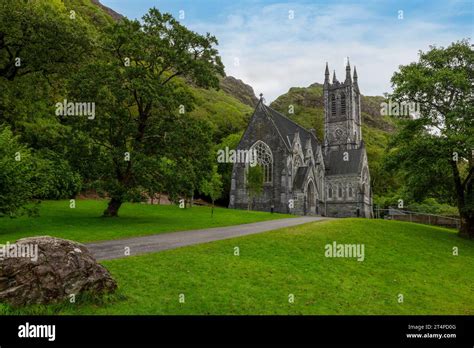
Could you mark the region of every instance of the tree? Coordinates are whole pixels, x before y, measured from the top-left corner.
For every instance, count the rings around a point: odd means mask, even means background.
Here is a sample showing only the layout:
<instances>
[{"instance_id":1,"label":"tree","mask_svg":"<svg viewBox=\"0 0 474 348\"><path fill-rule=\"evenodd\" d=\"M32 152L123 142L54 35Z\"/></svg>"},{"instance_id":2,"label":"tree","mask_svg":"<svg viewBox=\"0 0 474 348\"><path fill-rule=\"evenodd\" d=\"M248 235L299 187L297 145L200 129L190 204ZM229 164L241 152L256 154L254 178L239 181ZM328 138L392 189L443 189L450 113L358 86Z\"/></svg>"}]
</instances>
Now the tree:
<instances>
[{"instance_id":1,"label":"tree","mask_svg":"<svg viewBox=\"0 0 474 348\"><path fill-rule=\"evenodd\" d=\"M258 196L262 193L263 189L263 168L259 165L254 166L249 166L247 174L247 181L246 186L248 193L248 210L250 210L252 206L254 198Z\"/></svg>"},{"instance_id":2,"label":"tree","mask_svg":"<svg viewBox=\"0 0 474 348\"><path fill-rule=\"evenodd\" d=\"M35 73L40 73L47 75L68 71L79 64L84 56L90 53L91 48L86 25L81 19L71 15L60 1L1 1L0 6L0 76L10 81L20 77Z\"/></svg>"},{"instance_id":3,"label":"tree","mask_svg":"<svg viewBox=\"0 0 474 348\"><path fill-rule=\"evenodd\" d=\"M5 127L0 127L0 216L11 216L18 215L24 212L30 212L30 210L26 207L35 193L36 187L32 182L35 172L34 160L31 155L31 151L24 145L20 143L18 137L14 136L9 128Z\"/></svg>"},{"instance_id":4,"label":"tree","mask_svg":"<svg viewBox=\"0 0 474 348\"><path fill-rule=\"evenodd\" d=\"M221 175L217 171L217 166L213 166L213 169L211 173L209 178L202 181L200 189L202 193L210 197L212 202L211 216L213 216L214 208L214 202L221 197L223 186L222 179Z\"/></svg>"},{"instance_id":5,"label":"tree","mask_svg":"<svg viewBox=\"0 0 474 348\"><path fill-rule=\"evenodd\" d=\"M200 87L209 88L218 87L218 74L224 75L222 63L214 46L217 42L216 38L208 34L204 36L193 32L181 25L169 14L161 14L158 10L153 8L143 18L142 22L125 19L110 27L103 39L104 54L102 61L91 63L75 76L69 89L80 101L95 100L97 117L93 120L75 118L70 120L72 126L87 134L101 149L103 156L102 163L95 163L101 168L99 180L102 186L111 198L103 216L117 216L120 206L140 187L146 186L151 187L150 176L145 178L139 168L145 166L159 169L160 150L155 144L163 141L167 134L159 132L163 119L172 120L186 114L192 110L193 98L183 79ZM179 163L175 161L180 166L186 166L185 171L190 168L189 163ZM179 152L180 148L174 148L175 152ZM199 161L199 157L195 157L193 161ZM168 158L175 160L173 155Z\"/></svg>"},{"instance_id":6,"label":"tree","mask_svg":"<svg viewBox=\"0 0 474 348\"><path fill-rule=\"evenodd\" d=\"M419 108L419 114L401 121L402 128L391 144L391 151L387 160L388 166L401 168L404 178L410 182L408 186L416 200L430 195L455 202L458 208L461 220L460 235L474 238L474 200L473 185L474 177L474 53L468 39L453 43L447 48L430 47L429 52L420 52L419 61L402 67L391 77L394 88L392 99L400 103L411 103Z\"/></svg>"}]
</instances>

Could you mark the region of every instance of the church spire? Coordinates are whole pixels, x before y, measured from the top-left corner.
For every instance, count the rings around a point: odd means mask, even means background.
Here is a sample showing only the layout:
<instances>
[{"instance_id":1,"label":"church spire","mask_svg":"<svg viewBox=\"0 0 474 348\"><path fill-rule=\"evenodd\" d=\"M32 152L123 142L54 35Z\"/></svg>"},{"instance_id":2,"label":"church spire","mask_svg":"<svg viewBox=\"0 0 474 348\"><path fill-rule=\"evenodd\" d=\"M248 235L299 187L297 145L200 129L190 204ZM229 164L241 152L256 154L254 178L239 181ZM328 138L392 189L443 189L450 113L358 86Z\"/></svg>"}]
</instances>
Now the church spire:
<instances>
[{"instance_id":1,"label":"church spire","mask_svg":"<svg viewBox=\"0 0 474 348\"><path fill-rule=\"evenodd\" d=\"M325 75L325 79L324 84L327 85L329 84L329 73L328 64L326 61Z\"/></svg>"},{"instance_id":2,"label":"church spire","mask_svg":"<svg viewBox=\"0 0 474 348\"><path fill-rule=\"evenodd\" d=\"M332 82L333 84L337 82L338 82L336 76L335 69L333 72L333 77Z\"/></svg>"},{"instance_id":3,"label":"church spire","mask_svg":"<svg viewBox=\"0 0 474 348\"><path fill-rule=\"evenodd\" d=\"M358 76L357 73L356 68L354 65L354 69L353 78L354 82L357 83Z\"/></svg>"},{"instance_id":4,"label":"church spire","mask_svg":"<svg viewBox=\"0 0 474 348\"><path fill-rule=\"evenodd\" d=\"M345 83L351 83L351 70L350 66L349 57L347 57L346 74Z\"/></svg>"}]
</instances>

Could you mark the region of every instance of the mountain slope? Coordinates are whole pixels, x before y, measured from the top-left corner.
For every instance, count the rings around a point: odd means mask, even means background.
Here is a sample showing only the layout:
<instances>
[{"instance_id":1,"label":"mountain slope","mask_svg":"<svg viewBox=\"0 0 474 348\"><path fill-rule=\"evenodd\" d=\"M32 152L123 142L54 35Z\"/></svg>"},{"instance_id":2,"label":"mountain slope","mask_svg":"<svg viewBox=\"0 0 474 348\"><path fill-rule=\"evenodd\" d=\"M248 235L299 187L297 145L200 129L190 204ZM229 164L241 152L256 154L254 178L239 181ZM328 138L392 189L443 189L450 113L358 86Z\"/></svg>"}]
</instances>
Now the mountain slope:
<instances>
[{"instance_id":1,"label":"mountain slope","mask_svg":"<svg viewBox=\"0 0 474 348\"><path fill-rule=\"evenodd\" d=\"M250 85L246 84L241 80L231 76L227 76L220 81L220 87L223 91L239 100L241 102L253 108L255 108L258 102L258 98L256 97L253 89Z\"/></svg>"}]
</instances>

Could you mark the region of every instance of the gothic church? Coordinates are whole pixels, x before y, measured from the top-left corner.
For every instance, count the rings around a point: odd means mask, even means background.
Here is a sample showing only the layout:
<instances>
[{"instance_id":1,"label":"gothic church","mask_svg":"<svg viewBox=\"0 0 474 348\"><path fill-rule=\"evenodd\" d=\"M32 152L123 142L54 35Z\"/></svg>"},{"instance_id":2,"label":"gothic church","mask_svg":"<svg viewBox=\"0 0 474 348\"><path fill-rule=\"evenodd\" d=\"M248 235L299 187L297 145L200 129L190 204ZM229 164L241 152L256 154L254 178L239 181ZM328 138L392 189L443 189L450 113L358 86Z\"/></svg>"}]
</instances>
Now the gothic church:
<instances>
[{"instance_id":1,"label":"gothic church","mask_svg":"<svg viewBox=\"0 0 474 348\"><path fill-rule=\"evenodd\" d=\"M249 163L234 163L231 181L230 208L259 210L304 215L318 215L334 217L372 217L372 195L366 150L362 139L360 93L358 85L356 68L351 78L351 69L348 61L346 68L345 82L339 82L334 72L331 84L327 63L325 72L324 91L324 142L320 141L316 136L314 129L307 130L280 113L265 105L261 98L236 150L250 150L257 154L257 163L262 167L263 177L263 188L261 193L250 199L245 177L249 169Z\"/></svg>"}]
</instances>

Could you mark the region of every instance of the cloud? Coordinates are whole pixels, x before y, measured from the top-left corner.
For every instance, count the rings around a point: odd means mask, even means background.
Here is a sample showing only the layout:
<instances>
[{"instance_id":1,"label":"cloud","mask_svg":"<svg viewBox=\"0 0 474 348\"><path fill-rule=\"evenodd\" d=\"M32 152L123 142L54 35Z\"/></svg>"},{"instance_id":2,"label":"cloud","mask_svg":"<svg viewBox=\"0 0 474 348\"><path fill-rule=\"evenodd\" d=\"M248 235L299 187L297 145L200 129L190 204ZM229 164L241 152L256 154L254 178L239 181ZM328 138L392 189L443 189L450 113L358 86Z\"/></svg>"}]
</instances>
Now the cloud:
<instances>
[{"instance_id":1,"label":"cloud","mask_svg":"<svg viewBox=\"0 0 474 348\"><path fill-rule=\"evenodd\" d=\"M192 21L187 24L190 28L199 32L212 32L220 41L219 49L228 74L241 79L252 86L257 94L264 93L266 100L270 102L293 86L306 86L315 82L323 83L325 63L329 61L330 69L335 69L339 80L344 80L344 60L349 56L352 66L357 65L360 86L363 94L370 95L379 95L390 90L390 78L399 65L407 64L416 60L420 49L427 50L431 44L445 45L469 35L469 28L453 25L446 21L440 22L418 11L418 17L414 17L414 12L404 11L404 19L398 19L398 10L381 11L379 7L363 4L299 4L281 3L264 6L251 6L233 11L222 22L213 24L209 21ZM295 18L290 18L291 10Z\"/></svg>"}]
</instances>

